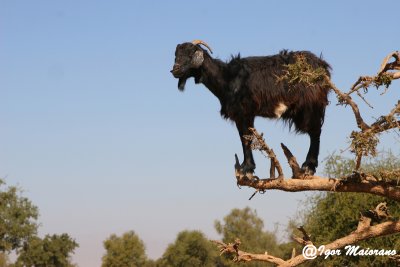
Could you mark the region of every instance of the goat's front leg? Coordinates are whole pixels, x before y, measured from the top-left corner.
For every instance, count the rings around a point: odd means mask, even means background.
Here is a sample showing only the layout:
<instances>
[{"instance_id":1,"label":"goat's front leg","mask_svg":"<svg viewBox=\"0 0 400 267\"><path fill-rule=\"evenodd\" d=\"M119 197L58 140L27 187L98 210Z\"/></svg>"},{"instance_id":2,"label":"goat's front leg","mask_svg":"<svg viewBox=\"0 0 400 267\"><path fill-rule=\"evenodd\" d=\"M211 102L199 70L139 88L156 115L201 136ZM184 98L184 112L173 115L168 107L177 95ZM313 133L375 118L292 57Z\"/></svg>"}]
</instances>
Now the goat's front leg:
<instances>
[{"instance_id":1,"label":"goat's front leg","mask_svg":"<svg viewBox=\"0 0 400 267\"><path fill-rule=\"evenodd\" d=\"M253 157L251 146L251 141L245 138L246 135L250 135L251 133L249 129L254 127L254 118L244 120L236 121L236 125L239 133L242 145L244 159L242 164L241 165L241 171L244 173L253 173L256 166Z\"/></svg>"},{"instance_id":2,"label":"goat's front leg","mask_svg":"<svg viewBox=\"0 0 400 267\"><path fill-rule=\"evenodd\" d=\"M316 132L318 133L310 133L310 145L309 150L307 154L306 160L302 165L302 170L303 170L305 174L313 175L315 172L318 165L318 159L320 143L320 131Z\"/></svg>"}]
</instances>

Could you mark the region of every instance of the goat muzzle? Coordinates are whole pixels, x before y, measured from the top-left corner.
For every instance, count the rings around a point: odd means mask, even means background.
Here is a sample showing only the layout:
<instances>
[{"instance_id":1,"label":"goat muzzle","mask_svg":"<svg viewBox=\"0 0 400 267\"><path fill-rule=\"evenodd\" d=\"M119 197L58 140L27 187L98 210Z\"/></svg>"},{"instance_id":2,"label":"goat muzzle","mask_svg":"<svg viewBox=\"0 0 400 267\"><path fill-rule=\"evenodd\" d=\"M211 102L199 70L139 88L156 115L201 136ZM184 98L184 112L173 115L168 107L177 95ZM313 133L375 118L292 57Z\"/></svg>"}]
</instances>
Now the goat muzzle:
<instances>
[{"instance_id":1,"label":"goat muzzle","mask_svg":"<svg viewBox=\"0 0 400 267\"><path fill-rule=\"evenodd\" d=\"M174 75L175 78L179 78L181 75L181 69L180 65L176 64L175 64L170 72Z\"/></svg>"}]
</instances>

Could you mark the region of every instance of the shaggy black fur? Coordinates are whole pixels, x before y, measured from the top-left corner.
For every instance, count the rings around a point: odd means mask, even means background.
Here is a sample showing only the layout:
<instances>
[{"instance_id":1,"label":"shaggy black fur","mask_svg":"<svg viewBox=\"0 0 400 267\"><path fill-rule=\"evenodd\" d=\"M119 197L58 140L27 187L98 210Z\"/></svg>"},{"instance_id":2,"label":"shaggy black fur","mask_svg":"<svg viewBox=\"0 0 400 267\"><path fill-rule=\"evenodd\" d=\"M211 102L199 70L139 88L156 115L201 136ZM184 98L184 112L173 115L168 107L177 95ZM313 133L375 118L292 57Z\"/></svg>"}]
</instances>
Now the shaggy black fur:
<instances>
[{"instance_id":1,"label":"shaggy black fur","mask_svg":"<svg viewBox=\"0 0 400 267\"><path fill-rule=\"evenodd\" d=\"M205 49L191 43L184 43L177 46L175 56L175 63L172 72L175 78L179 78L178 88L183 91L187 78L194 77L196 83L203 83L219 100L221 104L221 116L235 122L241 138L244 156L244 160L241 166L244 172L253 172L255 168L253 157L249 142L243 136L249 134L248 128L254 126L254 120L256 116L271 118L281 118L300 133L307 133L310 137L310 145L306 160L301 167L305 172L313 174L318 164L318 159L321 129L324 119L325 109L328 103L328 94L330 90L322 81L310 86L301 83L290 86L284 81L277 81L277 77L282 76L287 69L285 65L295 63L297 55L301 54L305 57L308 64L315 68L320 67L324 68L329 76L330 65L326 62L308 51L291 52L283 51L276 55L269 56L240 58L240 56L234 57L227 63L211 57Z\"/></svg>"}]
</instances>

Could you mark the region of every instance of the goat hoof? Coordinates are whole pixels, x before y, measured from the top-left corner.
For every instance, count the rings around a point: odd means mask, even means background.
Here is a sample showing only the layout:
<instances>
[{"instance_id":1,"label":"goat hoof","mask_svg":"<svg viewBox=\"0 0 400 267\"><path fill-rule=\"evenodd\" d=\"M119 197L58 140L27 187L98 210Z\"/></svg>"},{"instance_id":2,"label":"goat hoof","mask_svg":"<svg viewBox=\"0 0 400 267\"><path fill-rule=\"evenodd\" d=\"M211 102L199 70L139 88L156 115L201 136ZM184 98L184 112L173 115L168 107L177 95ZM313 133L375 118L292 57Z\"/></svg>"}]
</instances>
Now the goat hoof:
<instances>
[{"instance_id":1,"label":"goat hoof","mask_svg":"<svg viewBox=\"0 0 400 267\"><path fill-rule=\"evenodd\" d=\"M315 174L316 170L317 169L313 166L310 166L305 163L304 163L301 168L302 172L306 175L314 176L313 175Z\"/></svg>"},{"instance_id":2,"label":"goat hoof","mask_svg":"<svg viewBox=\"0 0 400 267\"><path fill-rule=\"evenodd\" d=\"M252 172L246 172L244 173L244 177L245 177L250 180L254 180L253 179L254 176Z\"/></svg>"},{"instance_id":3,"label":"goat hoof","mask_svg":"<svg viewBox=\"0 0 400 267\"><path fill-rule=\"evenodd\" d=\"M254 169L251 170L247 169L241 169L241 171L240 169L241 173L245 175L251 177L249 176L253 176L254 172Z\"/></svg>"},{"instance_id":4,"label":"goat hoof","mask_svg":"<svg viewBox=\"0 0 400 267\"><path fill-rule=\"evenodd\" d=\"M255 169L255 165L247 164L242 164L240 168L241 172L244 174L251 174L251 175L253 174Z\"/></svg>"}]
</instances>

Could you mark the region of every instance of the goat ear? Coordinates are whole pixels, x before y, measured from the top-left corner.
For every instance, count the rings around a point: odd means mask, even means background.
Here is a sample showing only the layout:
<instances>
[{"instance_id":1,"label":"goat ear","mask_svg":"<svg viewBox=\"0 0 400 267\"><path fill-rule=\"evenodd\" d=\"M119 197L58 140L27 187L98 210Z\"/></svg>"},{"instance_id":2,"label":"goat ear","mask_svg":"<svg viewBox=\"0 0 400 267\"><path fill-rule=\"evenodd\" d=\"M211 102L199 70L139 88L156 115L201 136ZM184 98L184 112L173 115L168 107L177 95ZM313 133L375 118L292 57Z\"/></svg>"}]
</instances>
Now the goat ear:
<instances>
[{"instance_id":1,"label":"goat ear","mask_svg":"<svg viewBox=\"0 0 400 267\"><path fill-rule=\"evenodd\" d=\"M203 51L201 50L197 50L194 54L192 58L192 62L193 66L197 68L198 67L200 67L204 60Z\"/></svg>"}]
</instances>

